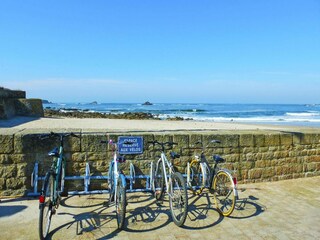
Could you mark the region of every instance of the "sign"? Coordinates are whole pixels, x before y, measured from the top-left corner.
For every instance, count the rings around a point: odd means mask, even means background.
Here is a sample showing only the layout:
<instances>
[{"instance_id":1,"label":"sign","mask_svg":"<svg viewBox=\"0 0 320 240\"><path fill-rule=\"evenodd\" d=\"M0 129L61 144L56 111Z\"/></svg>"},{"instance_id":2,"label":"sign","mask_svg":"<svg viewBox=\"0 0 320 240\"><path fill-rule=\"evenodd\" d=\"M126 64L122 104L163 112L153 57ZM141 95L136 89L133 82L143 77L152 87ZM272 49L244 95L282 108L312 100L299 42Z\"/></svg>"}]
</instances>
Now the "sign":
<instances>
[{"instance_id":1,"label":"sign","mask_svg":"<svg viewBox=\"0 0 320 240\"><path fill-rule=\"evenodd\" d=\"M143 137L139 136L120 136L118 139L118 149L120 154L142 154L143 152Z\"/></svg>"}]
</instances>

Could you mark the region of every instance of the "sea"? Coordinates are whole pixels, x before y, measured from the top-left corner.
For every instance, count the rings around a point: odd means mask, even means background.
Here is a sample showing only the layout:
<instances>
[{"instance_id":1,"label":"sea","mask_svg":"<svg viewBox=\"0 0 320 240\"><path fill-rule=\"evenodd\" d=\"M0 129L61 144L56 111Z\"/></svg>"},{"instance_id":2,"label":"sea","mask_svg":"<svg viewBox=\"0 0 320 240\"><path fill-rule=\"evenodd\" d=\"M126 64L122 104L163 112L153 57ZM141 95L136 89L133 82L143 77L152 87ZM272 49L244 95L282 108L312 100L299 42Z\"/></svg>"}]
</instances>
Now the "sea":
<instances>
[{"instance_id":1,"label":"sea","mask_svg":"<svg viewBox=\"0 0 320 240\"><path fill-rule=\"evenodd\" d=\"M146 105L143 103L103 103L94 102L90 103L43 103L44 108L53 109L63 111L75 111L94 112L118 114L130 112L141 112L150 113L162 119L177 117L181 117L187 120L214 122L228 122L251 123L304 126L320 127L320 104L223 104L189 103L152 103L152 105Z\"/></svg>"}]
</instances>

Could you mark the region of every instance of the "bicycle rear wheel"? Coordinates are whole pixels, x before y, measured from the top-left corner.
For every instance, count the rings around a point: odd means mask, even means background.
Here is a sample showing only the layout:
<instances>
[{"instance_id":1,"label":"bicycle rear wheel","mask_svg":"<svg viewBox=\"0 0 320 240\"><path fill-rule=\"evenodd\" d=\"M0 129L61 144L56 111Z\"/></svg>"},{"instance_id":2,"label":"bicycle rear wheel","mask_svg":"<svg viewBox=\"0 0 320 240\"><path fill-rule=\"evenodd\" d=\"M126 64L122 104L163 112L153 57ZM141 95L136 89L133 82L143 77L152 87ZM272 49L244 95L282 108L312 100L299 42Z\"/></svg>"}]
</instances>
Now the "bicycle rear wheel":
<instances>
[{"instance_id":1,"label":"bicycle rear wheel","mask_svg":"<svg viewBox=\"0 0 320 240\"><path fill-rule=\"evenodd\" d=\"M51 218L53 214L53 204L52 200L54 193L54 178L52 173L47 173L45 179L40 198L39 199L40 203L39 210L40 208L39 219L39 236L41 240L46 238L49 232L51 222Z\"/></svg>"},{"instance_id":2,"label":"bicycle rear wheel","mask_svg":"<svg viewBox=\"0 0 320 240\"><path fill-rule=\"evenodd\" d=\"M170 189L169 197L169 201L172 218L175 224L179 227L183 225L186 219L187 215L188 202L187 201L187 190L185 181L181 173L176 172L172 174L172 181Z\"/></svg>"},{"instance_id":3,"label":"bicycle rear wheel","mask_svg":"<svg viewBox=\"0 0 320 240\"><path fill-rule=\"evenodd\" d=\"M162 199L164 191L164 181L165 183L164 175L164 171L162 161L158 161L154 176L154 194L156 199L158 200Z\"/></svg>"},{"instance_id":4,"label":"bicycle rear wheel","mask_svg":"<svg viewBox=\"0 0 320 240\"><path fill-rule=\"evenodd\" d=\"M124 178L121 178L121 176L119 176L117 187L116 202L116 209L117 219L118 229L123 229L125 220L126 206L126 190L122 182Z\"/></svg>"},{"instance_id":5,"label":"bicycle rear wheel","mask_svg":"<svg viewBox=\"0 0 320 240\"><path fill-rule=\"evenodd\" d=\"M202 166L199 161L195 160L193 160L190 165L191 171L191 176L190 187L193 193L197 195L201 194L205 186L205 181L204 174L205 176L204 170L202 167Z\"/></svg>"},{"instance_id":6,"label":"bicycle rear wheel","mask_svg":"<svg viewBox=\"0 0 320 240\"><path fill-rule=\"evenodd\" d=\"M235 191L232 177L226 172L224 171L219 171L215 177L214 176L213 184L212 188L214 192L214 197L217 208L218 211L224 216L230 216L233 211L235 207L235 203L236 199L235 195Z\"/></svg>"}]
</instances>

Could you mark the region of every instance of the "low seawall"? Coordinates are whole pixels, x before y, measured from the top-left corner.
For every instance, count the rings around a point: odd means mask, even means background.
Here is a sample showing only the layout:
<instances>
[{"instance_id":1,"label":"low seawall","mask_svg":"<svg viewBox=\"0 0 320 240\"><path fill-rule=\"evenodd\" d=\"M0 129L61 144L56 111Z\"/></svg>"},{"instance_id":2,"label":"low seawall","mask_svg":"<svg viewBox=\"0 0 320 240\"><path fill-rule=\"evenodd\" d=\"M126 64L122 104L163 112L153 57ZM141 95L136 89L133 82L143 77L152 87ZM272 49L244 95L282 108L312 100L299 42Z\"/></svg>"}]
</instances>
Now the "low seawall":
<instances>
[{"instance_id":1,"label":"low seawall","mask_svg":"<svg viewBox=\"0 0 320 240\"><path fill-rule=\"evenodd\" d=\"M142 136L144 140L144 153L139 155L128 155L126 163L122 166L124 171L128 173L130 161L135 165L136 173L149 174L149 163L156 160L160 153L158 148L147 143L152 140L165 141L173 141L179 144L171 149L181 154L181 158L175 160L174 164L178 171L184 172L187 162L191 160L195 153L200 153L201 149L194 149L194 143L200 140L208 147L204 150L208 160L212 163L212 154L219 154L227 160L224 166L235 173L240 183L269 181L316 176L320 176L320 133L315 133L310 131L302 132L256 131L194 131L129 133L118 133L106 134L102 132L84 132L80 130L74 129L72 131L80 134L81 138L68 138L65 142L65 155L67 159L67 176L84 175L86 162L89 161L91 171L91 175L107 175L109 163L112 158L112 153L106 144L100 144L101 140L112 139L116 141L119 136ZM43 140L38 139L42 131L28 130L9 130L0 134L0 196L8 196L25 195L32 190L30 178L35 162L39 162L39 175L43 176L51 163L51 159L47 156L47 152L57 145L57 141L51 139ZM66 182L69 190L83 190L83 180ZM106 187L105 182L96 180L91 182L90 189L97 189ZM213 144L209 142L213 139L221 140L221 144Z\"/></svg>"}]
</instances>

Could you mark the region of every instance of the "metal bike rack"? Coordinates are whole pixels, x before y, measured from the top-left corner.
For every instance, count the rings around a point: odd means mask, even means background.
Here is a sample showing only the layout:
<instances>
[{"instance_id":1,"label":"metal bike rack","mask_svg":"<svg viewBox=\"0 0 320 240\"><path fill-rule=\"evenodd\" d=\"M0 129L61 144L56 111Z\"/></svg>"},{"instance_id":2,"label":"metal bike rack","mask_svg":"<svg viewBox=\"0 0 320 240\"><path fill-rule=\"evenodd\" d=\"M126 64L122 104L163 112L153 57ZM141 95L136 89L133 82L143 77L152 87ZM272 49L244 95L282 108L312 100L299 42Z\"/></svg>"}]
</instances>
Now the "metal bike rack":
<instances>
[{"instance_id":1,"label":"metal bike rack","mask_svg":"<svg viewBox=\"0 0 320 240\"><path fill-rule=\"evenodd\" d=\"M135 166L130 162L130 175L125 176L126 180L129 182L126 192L148 192L152 191L153 171L153 162L150 162L150 175L136 175L135 170ZM79 180L83 180L83 191L69 191L68 194L71 195L79 195L98 194L109 193L109 189L101 190L89 190L90 186L91 180L102 180L106 181L110 178L107 176L97 176L91 175L89 162L86 162L85 175L79 176L65 176L65 181ZM28 196L39 196L41 192L38 192L38 185L39 181L43 181L45 177L43 176L39 176L39 164L36 160L33 171L31 175L31 185L33 188L33 192L28 193ZM134 184L136 183L136 179L146 179L146 188L134 188Z\"/></svg>"}]
</instances>

